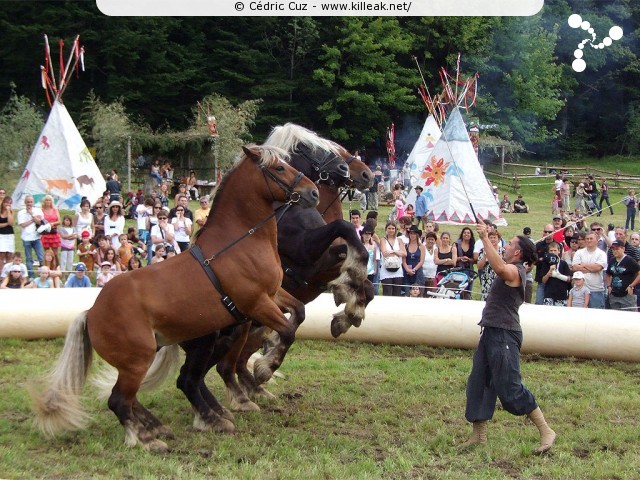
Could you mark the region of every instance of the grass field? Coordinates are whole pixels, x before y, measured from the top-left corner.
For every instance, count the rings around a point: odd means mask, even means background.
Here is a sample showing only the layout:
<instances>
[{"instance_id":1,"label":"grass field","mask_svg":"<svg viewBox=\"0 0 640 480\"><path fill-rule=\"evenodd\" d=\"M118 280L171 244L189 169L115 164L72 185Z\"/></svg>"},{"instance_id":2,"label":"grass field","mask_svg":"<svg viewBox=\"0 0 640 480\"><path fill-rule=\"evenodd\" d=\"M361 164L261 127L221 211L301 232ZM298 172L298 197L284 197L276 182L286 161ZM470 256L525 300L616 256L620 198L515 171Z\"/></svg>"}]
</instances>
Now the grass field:
<instances>
[{"instance_id":1,"label":"grass field","mask_svg":"<svg viewBox=\"0 0 640 480\"><path fill-rule=\"evenodd\" d=\"M42 437L32 426L26 385L47 370L61 351L62 339L27 341L16 339L0 339L0 478L193 479L225 478L238 479L459 479L463 478L582 479L636 479L640 470L638 423L640 416L640 367L633 363L544 358L536 355L523 356L522 371L525 384L534 392L551 425L559 435L553 450L542 458L530 455L539 440L536 428L522 419L498 410L489 427L489 444L462 454L454 447L465 440L471 429L464 419L465 384L471 365L471 351L413 346L372 345L359 343L304 341L295 342L281 370L287 378L269 387L279 398L263 406L262 413L236 414L237 434L229 436L197 432L191 426L191 409L173 379L157 392L140 395L141 401L174 430L176 438L167 442L174 451L162 456L123 446L124 431L104 401L95 400L89 385L83 402L93 417L88 429L49 440ZM508 237L522 231L523 226L531 226L535 236L550 219L551 179L549 185L523 188L522 193L534 212L527 215L506 215L510 225L500 229ZM220 380L214 372L207 378L216 395L224 399ZM622 224L625 217L619 205L614 216L602 216L604 223ZM380 216L385 219L390 208L383 207ZM612 194L612 203L623 195Z\"/></svg>"}]
</instances>

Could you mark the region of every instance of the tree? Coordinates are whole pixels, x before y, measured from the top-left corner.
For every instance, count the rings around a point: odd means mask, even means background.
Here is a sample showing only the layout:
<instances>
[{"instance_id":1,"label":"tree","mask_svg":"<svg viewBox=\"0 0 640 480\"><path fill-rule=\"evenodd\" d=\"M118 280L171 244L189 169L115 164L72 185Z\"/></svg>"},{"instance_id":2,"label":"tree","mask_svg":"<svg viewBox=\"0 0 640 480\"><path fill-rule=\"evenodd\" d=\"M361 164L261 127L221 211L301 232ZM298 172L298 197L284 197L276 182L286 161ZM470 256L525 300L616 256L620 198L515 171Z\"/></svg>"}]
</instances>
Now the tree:
<instances>
[{"instance_id":1,"label":"tree","mask_svg":"<svg viewBox=\"0 0 640 480\"><path fill-rule=\"evenodd\" d=\"M405 66L410 64L411 35L402 29L397 19L390 17L367 18L363 17L337 17L332 27L331 37L323 46L323 52L320 58L321 66L314 71L314 79L325 87L325 92L317 108L329 130L330 137L354 146L373 142L382 135L386 127L399 112L417 111L420 107L413 92L420 81L415 69Z\"/></svg>"},{"instance_id":2,"label":"tree","mask_svg":"<svg viewBox=\"0 0 640 480\"><path fill-rule=\"evenodd\" d=\"M0 111L0 184L6 188L14 186L24 169L44 124L42 113L37 110L28 98L17 95L14 90L8 101ZM16 85L12 85L13 90Z\"/></svg>"}]
</instances>

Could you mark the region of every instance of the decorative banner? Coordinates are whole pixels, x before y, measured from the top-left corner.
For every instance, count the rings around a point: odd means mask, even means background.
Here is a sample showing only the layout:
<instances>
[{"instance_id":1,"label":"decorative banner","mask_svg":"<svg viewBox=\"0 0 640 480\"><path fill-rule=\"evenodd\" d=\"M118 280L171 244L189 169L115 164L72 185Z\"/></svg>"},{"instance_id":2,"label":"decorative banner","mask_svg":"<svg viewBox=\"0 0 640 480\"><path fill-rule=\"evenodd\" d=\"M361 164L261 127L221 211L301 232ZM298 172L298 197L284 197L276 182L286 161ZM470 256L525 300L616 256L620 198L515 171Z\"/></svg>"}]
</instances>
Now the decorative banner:
<instances>
[{"instance_id":1,"label":"decorative banner","mask_svg":"<svg viewBox=\"0 0 640 480\"><path fill-rule=\"evenodd\" d=\"M395 126L393 122L390 127L387 128L387 135L386 146L388 155L389 163L390 168L395 168Z\"/></svg>"},{"instance_id":2,"label":"decorative banner","mask_svg":"<svg viewBox=\"0 0 640 480\"><path fill-rule=\"evenodd\" d=\"M27 194L33 195L36 204L40 203L46 194L52 195L57 206L62 209L73 209L78 206L83 196L87 197L92 204L101 197L106 188L106 183L92 156L64 105L56 99L50 114L31 155L25 170L12 195L14 208L19 209L24 207L23 199Z\"/></svg>"}]
</instances>

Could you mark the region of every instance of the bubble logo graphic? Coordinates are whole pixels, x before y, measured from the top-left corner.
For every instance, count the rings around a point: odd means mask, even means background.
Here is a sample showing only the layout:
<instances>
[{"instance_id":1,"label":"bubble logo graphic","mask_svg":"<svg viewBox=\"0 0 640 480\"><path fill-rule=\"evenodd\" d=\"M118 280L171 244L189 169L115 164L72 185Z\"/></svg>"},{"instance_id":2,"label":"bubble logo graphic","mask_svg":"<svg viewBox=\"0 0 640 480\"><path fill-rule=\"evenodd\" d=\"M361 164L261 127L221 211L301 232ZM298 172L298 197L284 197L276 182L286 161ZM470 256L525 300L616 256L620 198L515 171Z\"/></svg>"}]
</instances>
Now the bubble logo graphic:
<instances>
[{"instance_id":1,"label":"bubble logo graphic","mask_svg":"<svg viewBox=\"0 0 640 480\"><path fill-rule=\"evenodd\" d=\"M594 30L588 21L583 21L582 17L577 14L573 14L568 19L568 23L571 28L580 28L591 34L591 39L587 38L578 44L578 48L574 52L575 59L572 63L573 71L580 72L584 71L586 67L586 63L583 59L584 53L584 46L588 44L595 49L603 49L606 47L611 46L613 42L621 39L623 35L622 27L616 26L611 27L609 31L609 36L605 37L600 43L596 43L597 36Z\"/></svg>"}]
</instances>

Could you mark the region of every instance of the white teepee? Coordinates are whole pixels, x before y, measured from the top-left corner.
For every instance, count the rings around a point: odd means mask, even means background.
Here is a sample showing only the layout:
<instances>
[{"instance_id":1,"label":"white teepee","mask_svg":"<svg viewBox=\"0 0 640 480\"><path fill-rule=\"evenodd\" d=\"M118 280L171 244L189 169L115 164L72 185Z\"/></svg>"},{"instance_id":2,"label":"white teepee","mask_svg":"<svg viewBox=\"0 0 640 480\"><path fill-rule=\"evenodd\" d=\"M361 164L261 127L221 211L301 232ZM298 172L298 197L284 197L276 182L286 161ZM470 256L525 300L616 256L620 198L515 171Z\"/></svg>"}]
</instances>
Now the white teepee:
<instances>
[{"instance_id":1,"label":"white teepee","mask_svg":"<svg viewBox=\"0 0 640 480\"><path fill-rule=\"evenodd\" d=\"M37 205L47 193L52 195L58 208L73 209L79 204L82 197L86 196L92 204L100 197L106 188L105 181L68 112L65 107L59 100L55 100L47 121L40 135L21 178L12 196L15 208L23 208L23 200L26 195L32 195Z\"/></svg>"},{"instance_id":2,"label":"white teepee","mask_svg":"<svg viewBox=\"0 0 640 480\"><path fill-rule=\"evenodd\" d=\"M45 66L41 66L42 85L46 92L51 108L51 112L34 148L26 167L12 195L14 208L22 208L24 204L23 200L26 195L32 195L36 204L40 204L45 195L51 194L58 208L75 209L85 195L92 204L102 195L106 188L106 183L68 112L62 102L62 96L78 64L84 69L84 50L79 43L79 36L76 36L67 62L57 79L54 73L48 39L45 34ZM64 43L60 40L60 58L62 58L62 48Z\"/></svg>"},{"instance_id":3,"label":"white teepee","mask_svg":"<svg viewBox=\"0 0 640 480\"><path fill-rule=\"evenodd\" d=\"M502 215L478 161L458 107L451 112L441 137L430 154L429 161L419 176L419 184L423 186L428 205L428 219L444 224L467 224L476 223L470 205L471 204L479 220L489 219L492 223L502 226L508 225Z\"/></svg>"},{"instance_id":4,"label":"white teepee","mask_svg":"<svg viewBox=\"0 0 640 480\"><path fill-rule=\"evenodd\" d=\"M406 161L409 167L411 186L415 187L418 183L422 184L420 176L429 161L430 155L441 135L441 131L433 115L431 113L426 120L420 135ZM406 203L415 206L416 193L413 187L407 196Z\"/></svg>"}]
</instances>

